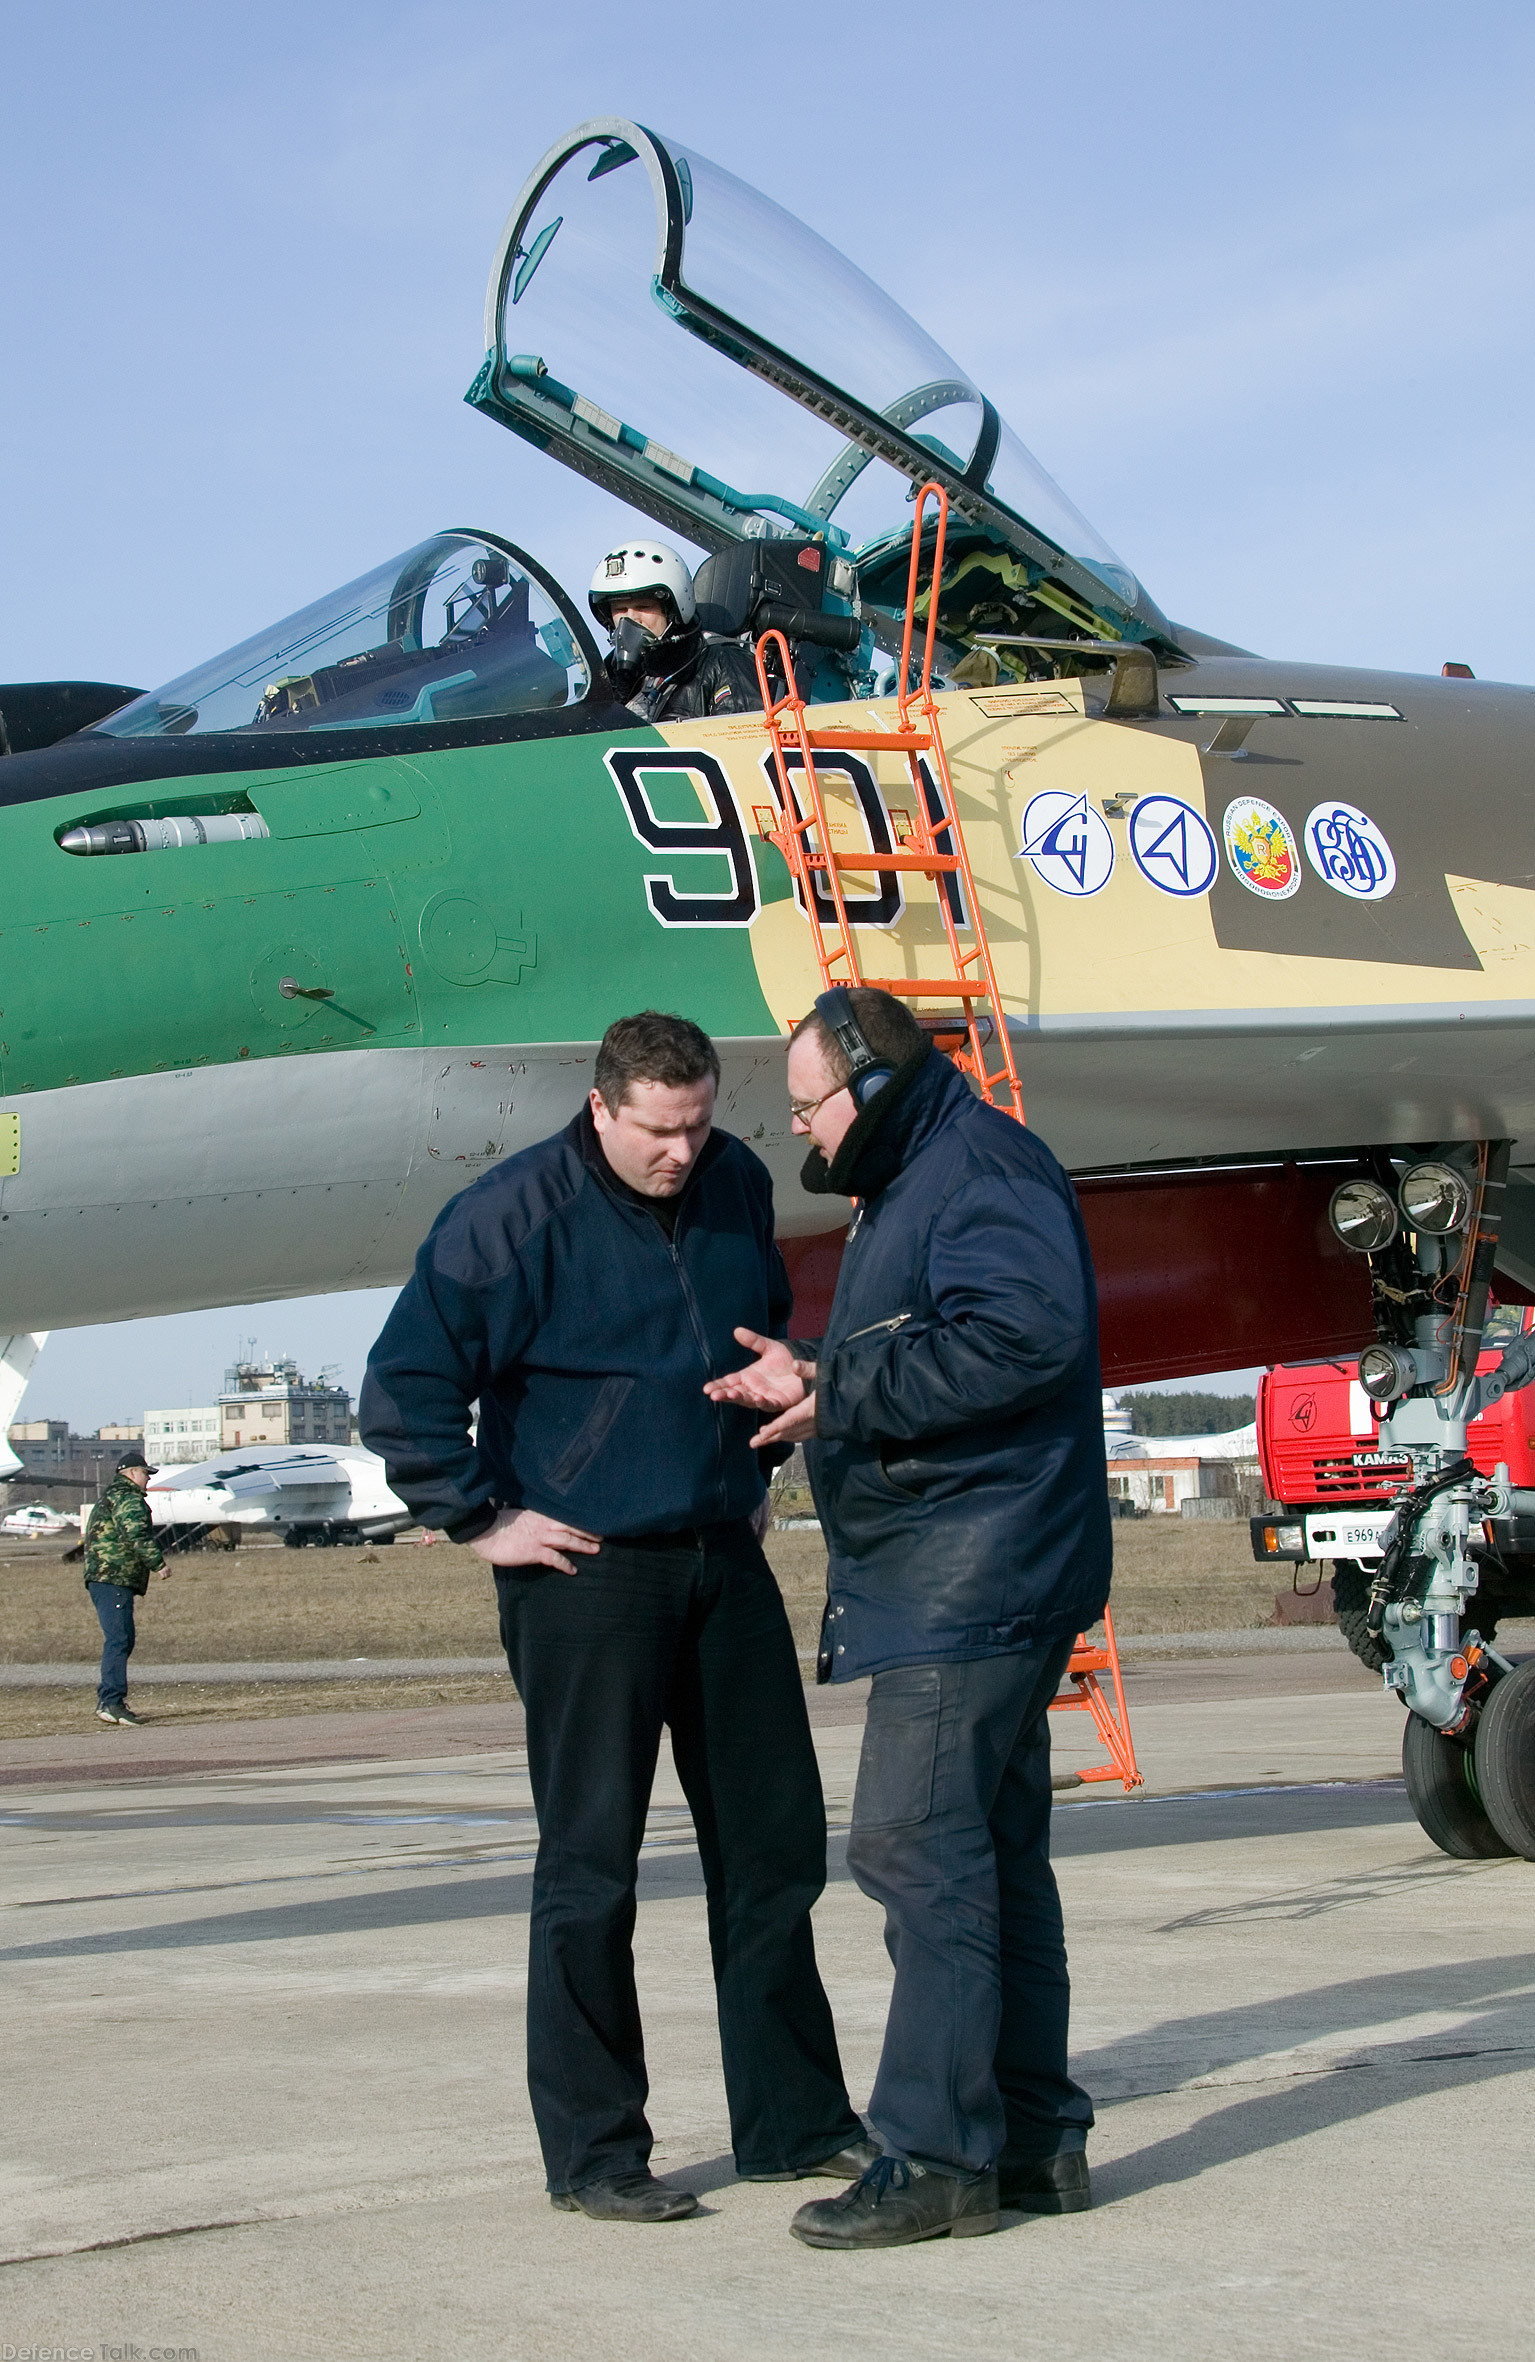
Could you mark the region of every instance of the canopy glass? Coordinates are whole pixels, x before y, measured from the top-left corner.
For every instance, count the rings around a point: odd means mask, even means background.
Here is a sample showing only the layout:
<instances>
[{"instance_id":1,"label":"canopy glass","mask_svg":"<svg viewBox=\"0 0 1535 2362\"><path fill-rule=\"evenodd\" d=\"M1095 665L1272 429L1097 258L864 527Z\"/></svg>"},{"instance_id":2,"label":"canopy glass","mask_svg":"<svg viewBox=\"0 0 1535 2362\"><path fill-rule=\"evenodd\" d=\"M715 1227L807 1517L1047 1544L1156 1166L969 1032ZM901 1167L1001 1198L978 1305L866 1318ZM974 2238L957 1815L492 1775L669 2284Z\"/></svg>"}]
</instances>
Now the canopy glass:
<instances>
[{"instance_id":1,"label":"canopy glass","mask_svg":"<svg viewBox=\"0 0 1535 2362\"><path fill-rule=\"evenodd\" d=\"M225 733L310 732L475 720L565 706L586 696L591 676L589 633L546 575L510 542L482 534L450 530L432 538L108 717L95 727L116 737Z\"/></svg>"},{"instance_id":2,"label":"canopy glass","mask_svg":"<svg viewBox=\"0 0 1535 2362\"><path fill-rule=\"evenodd\" d=\"M487 291L487 362L469 398L523 436L707 549L751 533L820 531L860 560L908 529L912 485L931 472L949 491L956 531L971 524L1065 594L1046 607L1090 637L1165 634L1168 626L1130 571L1005 424L965 372L883 289L795 216L694 150L615 118L580 125L541 161L509 219Z\"/></svg>"}]
</instances>

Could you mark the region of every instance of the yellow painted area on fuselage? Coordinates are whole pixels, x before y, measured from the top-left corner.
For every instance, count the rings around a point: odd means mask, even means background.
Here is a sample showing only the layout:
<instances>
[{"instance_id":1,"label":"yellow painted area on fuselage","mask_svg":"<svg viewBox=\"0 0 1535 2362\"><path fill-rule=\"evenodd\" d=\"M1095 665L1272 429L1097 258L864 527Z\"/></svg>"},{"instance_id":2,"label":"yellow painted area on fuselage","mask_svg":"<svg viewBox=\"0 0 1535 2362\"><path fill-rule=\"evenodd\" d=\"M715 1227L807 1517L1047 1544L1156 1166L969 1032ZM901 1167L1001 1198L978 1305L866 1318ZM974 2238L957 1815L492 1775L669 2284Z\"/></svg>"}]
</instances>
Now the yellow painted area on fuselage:
<instances>
[{"instance_id":1,"label":"yellow painted area on fuselage","mask_svg":"<svg viewBox=\"0 0 1535 2362\"><path fill-rule=\"evenodd\" d=\"M1535 897L1520 889L1451 877L1448 885L1481 969L1433 967L1221 946L1216 937L1209 896L1163 893L1143 875L1129 852L1127 807L1150 794L1172 795L1207 819L1225 870L1221 807L1208 808L1199 750L1188 742L1085 714L1080 682L1063 682L1029 691L947 692L937 700L959 811L1006 1012L1019 1019L1170 1012L1450 1005L1535 998ZM1030 797L1047 788L1085 796L1113 833L1113 874L1098 893L1077 897L1055 891L1018 852ZM794 899L767 903L750 931L762 994L782 1026L797 1020L820 987L811 930ZM904 910L893 927L855 929L859 965L866 976L936 977L948 963L934 882L904 872ZM731 777L748 833L760 839L775 811L761 720L737 717L662 725L669 744L707 748ZM836 850L860 849L870 841L850 783L825 752L817 758ZM905 757L895 752L866 754L898 839L914 799ZM896 704L890 699L812 709L814 728L894 729ZM844 872L845 893L872 896L878 886L872 870ZM1300 896L1331 891L1304 864Z\"/></svg>"}]
</instances>

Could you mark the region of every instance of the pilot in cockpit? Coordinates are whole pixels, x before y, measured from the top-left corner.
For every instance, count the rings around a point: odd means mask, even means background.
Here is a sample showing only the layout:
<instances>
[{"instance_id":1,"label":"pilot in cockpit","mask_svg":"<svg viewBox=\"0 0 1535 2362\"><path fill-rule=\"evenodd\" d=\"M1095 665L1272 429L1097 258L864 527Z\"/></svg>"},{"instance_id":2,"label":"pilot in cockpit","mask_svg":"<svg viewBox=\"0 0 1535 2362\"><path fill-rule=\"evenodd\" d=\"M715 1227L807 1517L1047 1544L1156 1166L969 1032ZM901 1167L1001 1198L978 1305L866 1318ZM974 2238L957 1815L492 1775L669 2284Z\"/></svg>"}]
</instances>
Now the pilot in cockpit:
<instances>
[{"instance_id":1,"label":"pilot in cockpit","mask_svg":"<svg viewBox=\"0 0 1535 2362\"><path fill-rule=\"evenodd\" d=\"M647 539L616 547L599 564L588 592L591 611L613 641L604 666L615 693L641 721L681 720L761 710L762 701L752 653L734 641L708 639L698 616L691 573L678 551L658 540Z\"/></svg>"}]
</instances>

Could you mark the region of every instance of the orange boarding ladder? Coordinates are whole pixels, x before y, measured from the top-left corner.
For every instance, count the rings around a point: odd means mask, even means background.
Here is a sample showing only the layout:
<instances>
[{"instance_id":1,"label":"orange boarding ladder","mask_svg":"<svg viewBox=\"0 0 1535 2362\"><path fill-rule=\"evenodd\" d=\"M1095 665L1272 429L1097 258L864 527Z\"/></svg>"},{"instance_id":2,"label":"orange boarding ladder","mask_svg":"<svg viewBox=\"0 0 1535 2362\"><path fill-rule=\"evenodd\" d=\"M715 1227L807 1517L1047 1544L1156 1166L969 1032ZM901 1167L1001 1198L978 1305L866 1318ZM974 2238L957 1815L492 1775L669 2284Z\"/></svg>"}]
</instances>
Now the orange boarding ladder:
<instances>
[{"instance_id":1,"label":"orange boarding ladder","mask_svg":"<svg viewBox=\"0 0 1535 2362\"><path fill-rule=\"evenodd\" d=\"M1120 1779L1127 1795L1143 1787L1132 1738L1111 1612L1104 1608L1105 1643L1099 1647L1080 1634L1073 1647L1065 1675L1072 1688L1062 1688L1050 1706L1051 1713L1089 1712L1109 1760L1075 1772L1056 1775L1051 1785L1062 1788ZM1110 1674L1116 1703L1112 1709L1097 1676L1105 1671Z\"/></svg>"},{"instance_id":2,"label":"orange boarding ladder","mask_svg":"<svg viewBox=\"0 0 1535 2362\"><path fill-rule=\"evenodd\" d=\"M1021 1089L951 779L931 678L949 505L944 488L929 480L916 493L894 731L810 727L786 640L777 628L763 634L754 651L779 803L779 826L767 834L785 858L812 932L823 987L864 985L905 998L958 1004L952 1031L954 1064L972 1077L985 1101L1024 1122ZM949 972L914 978L863 975L840 882L844 871L920 872L936 882L953 878L959 892L940 884L937 899L949 954ZM909 845L900 851L839 854L834 850L815 755L857 752L904 754L910 776L914 819ZM1121 1778L1127 1794L1142 1785L1133 1747L1112 1618L1106 1609L1103 1648L1079 1634L1066 1671L1071 1690L1062 1689L1051 1711L1089 1711L1111 1760L1071 1776L1065 1785ZM929 496L936 503L936 527L920 681L911 688L911 658L921 570L921 534ZM792 791L785 754L786 724L800 757L809 807L803 814ZM772 649L786 685L781 697L773 697L766 667ZM1118 1712L1111 1711L1097 1676L1110 1673ZM832 902L832 920L821 917L821 899ZM995 1045L1001 1063L990 1065L987 1045Z\"/></svg>"},{"instance_id":3,"label":"orange boarding ladder","mask_svg":"<svg viewBox=\"0 0 1535 2362\"><path fill-rule=\"evenodd\" d=\"M810 728L784 635L771 629L757 642L756 659L781 815L769 838L784 855L811 927L823 985L870 986L909 999L957 1003L952 1030L961 1045L952 1055L988 1102L1024 1121L1021 1090L951 780L931 678L948 508L945 490L930 481L917 491L897 696L896 730ZM916 871L939 883L938 900L950 961L948 973L913 978L863 975L840 882L846 870L885 872ZM910 839L900 851L841 854L834 850L814 755L853 751L903 754L910 774L914 818ZM920 683L911 689L911 653L918 598L923 517L930 494L938 509ZM801 815L785 759L786 735L799 752L809 809ZM773 648L786 685L782 697L772 697L767 670L768 649ZM830 899L833 919L821 917L821 904ZM1001 1063L989 1064L987 1045L995 1047Z\"/></svg>"}]
</instances>

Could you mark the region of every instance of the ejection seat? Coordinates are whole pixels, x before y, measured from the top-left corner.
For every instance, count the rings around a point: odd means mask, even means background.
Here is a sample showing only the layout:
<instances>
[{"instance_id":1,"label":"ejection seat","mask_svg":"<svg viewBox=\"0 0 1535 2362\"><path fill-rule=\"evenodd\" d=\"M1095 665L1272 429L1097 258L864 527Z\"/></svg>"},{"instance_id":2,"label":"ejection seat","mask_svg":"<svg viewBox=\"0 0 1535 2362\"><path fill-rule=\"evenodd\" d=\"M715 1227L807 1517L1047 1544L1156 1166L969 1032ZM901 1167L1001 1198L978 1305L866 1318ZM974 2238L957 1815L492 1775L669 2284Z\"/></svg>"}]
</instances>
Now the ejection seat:
<instances>
[{"instance_id":1,"label":"ejection seat","mask_svg":"<svg viewBox=\"0 0 1535 2362\"><path fill-rule=\"evenodd\" d=\"M852 613L827 611L823 605L837 561L823 539L787 537L745 539L713 554L701 564L693 582L698 613L706 634L754 645L769 629L782 632L791 650L800 694L808 703L847 697L846 676L830 667L825 681L817 678L820 651L850 654L860 646L861 624Z\"/></svg>"}]
</instances>

